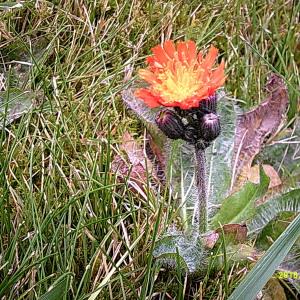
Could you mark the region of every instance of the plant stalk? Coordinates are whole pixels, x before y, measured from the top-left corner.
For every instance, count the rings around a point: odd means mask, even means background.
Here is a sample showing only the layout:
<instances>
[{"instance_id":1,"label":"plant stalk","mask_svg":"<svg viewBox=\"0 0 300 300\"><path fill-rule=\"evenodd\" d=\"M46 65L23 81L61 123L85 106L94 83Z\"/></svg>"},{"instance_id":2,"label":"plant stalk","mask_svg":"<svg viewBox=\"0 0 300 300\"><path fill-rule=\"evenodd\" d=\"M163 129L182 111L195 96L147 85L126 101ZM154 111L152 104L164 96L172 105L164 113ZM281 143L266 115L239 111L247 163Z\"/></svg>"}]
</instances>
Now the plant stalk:
<instances>
[{"instance_id":1,"label":"plant stalk","mask_svg":"<svg viewBox=\"0 0 300 300\"><path fill-rule=\"evenodd\" d=\"M196 182L198 190L198 213L195 217L194 223L198 223L199 229L199 234L203 234L207 232L208 224L208 207L207 198L206 175L206 168L205 149L201 148L202 147L195 146L196 162Z\"/></svg>"}]
</instances>

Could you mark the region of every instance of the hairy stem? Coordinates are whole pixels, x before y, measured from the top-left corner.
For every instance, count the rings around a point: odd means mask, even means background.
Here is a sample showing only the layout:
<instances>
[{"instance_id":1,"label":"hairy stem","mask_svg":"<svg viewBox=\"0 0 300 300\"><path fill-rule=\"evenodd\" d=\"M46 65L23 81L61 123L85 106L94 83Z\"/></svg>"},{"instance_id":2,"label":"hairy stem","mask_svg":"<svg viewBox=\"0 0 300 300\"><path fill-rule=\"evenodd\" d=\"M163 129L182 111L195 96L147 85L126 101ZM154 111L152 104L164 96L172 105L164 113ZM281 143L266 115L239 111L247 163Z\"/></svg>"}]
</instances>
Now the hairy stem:
<instances>
[{"instance_id":1,"label":"hairy stem","mask_svg":"<svg viewBox=\"0 0 300 300\"><path fill-rule=\"evenodd\" d=\"M205 151L203 148L195 146L196 160L196 182L198 190L198 205L197 209L198 214L194 217L197 219L193 222L199 224L199 232L200 234L204 234L207 230L208 224L208 206L207 199L206 176L206 167L205 162L206 164L205 155Z\"/></svg>"}]
</instances>

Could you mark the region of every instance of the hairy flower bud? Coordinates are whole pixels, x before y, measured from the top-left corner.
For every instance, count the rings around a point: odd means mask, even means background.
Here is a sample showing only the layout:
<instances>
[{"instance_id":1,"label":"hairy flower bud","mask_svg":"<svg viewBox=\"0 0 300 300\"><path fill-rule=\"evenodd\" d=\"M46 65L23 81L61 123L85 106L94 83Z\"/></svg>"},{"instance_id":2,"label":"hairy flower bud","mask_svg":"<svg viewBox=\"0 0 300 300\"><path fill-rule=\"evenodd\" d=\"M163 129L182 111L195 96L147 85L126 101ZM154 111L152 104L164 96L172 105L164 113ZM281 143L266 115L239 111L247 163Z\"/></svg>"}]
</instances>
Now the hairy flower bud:
<instances>
[{"instance_id":1,"label":"hairy flower bud","mask_svg":"<svg viewBox=\"0 0 300 300\"><path fill-rule=\"evenodd\" d=\"M217 107L217 97L216 93L201 101L199 107L203 112L209 112L216 113Z\"/></svg>"},{"instance_id":2,"label":"hairy flower bud","mask_svg":"<svg viewBox=\"0 0 300 300\"><path fill-rule=\"evenodd\" d=\"M208 113L203 116L200 121L200 135L203 140L207 142L211 142L212 141L220 134L221 130L220 120L218 115L214 113Z\"/></svg>"},{"instance_id":3,"label":"hairy flower bud","mask_svg":"<svg viewBox=\"0 0 300 300\"><path fill-rule=\"evenodd\" d=\"M159 112L155 120L157 125L168 138L173 139L178 139L183 137L185 132L184 125L182 121L178 115L173 111L166 109L160 112Z\"/></svg>"}]
</instances>

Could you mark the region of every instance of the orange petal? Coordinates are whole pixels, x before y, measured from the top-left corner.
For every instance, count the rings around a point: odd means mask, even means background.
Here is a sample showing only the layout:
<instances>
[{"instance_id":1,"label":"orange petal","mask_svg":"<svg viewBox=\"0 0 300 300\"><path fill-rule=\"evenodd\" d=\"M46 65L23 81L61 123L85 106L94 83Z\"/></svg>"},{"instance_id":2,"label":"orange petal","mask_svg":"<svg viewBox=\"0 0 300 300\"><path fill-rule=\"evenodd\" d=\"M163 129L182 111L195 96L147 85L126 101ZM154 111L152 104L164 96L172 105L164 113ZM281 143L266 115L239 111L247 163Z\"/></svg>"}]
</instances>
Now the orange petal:
<instances>
[{"instance_id":1,"label":"orange petal","mask_svg":"<svg viewBox=\"0 0 300 300\"><path fill-rule=\"evenodd\" d=\"M155 60L152 56L150 56L146 58L146 61L150 66L154 66Z\"/></svg>"},{"instance_id":2,"label":"orange petal","mask_svg":"<svg viewBox=\"0 0 300 300\"><path fill-rule=\"evenodd\" d=\"M166 65L169 60L163 48L159 45L151 49L152 52L154 56L154 60L159 63L159 64L163 66Z\"/></svg>"},{"instance_id":3,"label":"orange petal","mask_svg":"<svg viewBox=\"0 0 300 300\"><path fill-rule=\"evenodd\" d=\"M178 106L182 109L189 109L193 107L197 107L199 102L200 101L196 98L198 97L192 96L194 97L190 97L186 99L184 99L186 100L182 102L178 102Z\"/></svg>"},{"instance_id":4,"label":"orange petal","mask_svg":"<svg viewBox=\"0 0 300 300\"><path fill-rule=\"evenodd\" d=\"M200 63L201 64L203 59L203 55L202 52L199 52L197 57L198 63Z\"/></svg>"},{"instance_id":5,"label":"orange petal","mask_svg":"<svg viewBox=\"0 0 300 300\"><path fill-rule=\"evenodd\" d=\"M187 51L188 53L187 44L184 42L178 42L177 45L178 59L183 63L187 62L187 58L188 56Z\"/></svg>"},{"instance_id":6,"label":"orange petal","mask_svg":"<svg viewBox=\"0 0 300 300\"><path fill-rule=\"evenodd\" d=\"M190 40L191 41L187 41L187 46L188 50L187 51L187 55L188 63L191 64L196 58L196 54L197 54L196 50L196 46L195 42Z\"/></svg>"},{"instance_id":7,"label":"orange petal","mask_svg":"<svg viewBox=\"0 0 300 300\"><path fill-rule=\"evenodd\" d=\"M197 96L199 97L199 101L200 100L207 98L209 95L208 90L209 88L206 84L205 87L202 88L197 91Z\"/></svg>"},{"instance_id":8,"label":"orange petal","mask_svg":"<svg viewBox=\"0 0 300 300\"><path fill-rule=\"evenodd\" d=\"M149 67L150 70L155 73L163 68L163 66L159 63L156 61L154 57L151 56L147 58L146 61L148 63Z\"/></svg>"},{"instance_id":9,"label":"orange petal","mask_svg":"<svg viewBox=\"0 0 300 300\"><path fill-rule=\"evenodd\" d=\"M175 56L176 49L173 41L169 40L167 40L163 45L164 50L166 54L167 54L170 59L173 59Z\"/></svg>"},{"instance_id":10,"label":"orange petal","mask_svg":"<svg viewBox=\"0 0 300 300\"><path fill-rule=\"evenodd\" d=\"M150 91L144 88L140 88L142 89L137 89L134 94L137 97L141 99L145 102L145 104L151 108L157 107L161 105L160 104L159 101L158 103L159 97L154 96Z\"/></svg>"},{"instance_id":11,"label":"orange petal","mask_svg":"<svg viewBox=\"0 0 300 300\"><path fill-rule=\"evenodd\" d=\"M158 80L154 73L146 69L140 69L138 73L140 77L141 78L150 84L153 84L158 82Z\"/></svg>"},{"instance_id":12,"label":"orange petal","mask_svg":"<svg viewBox=\"0 0 300 300\"><path fill-rule=\"evenodd\" d=\"M221 64L218 67L218 68L213 71L211 75L211 80L212 84L215 84L219 82L223 79L225 78L224 72L224 68L225 64L223 60L222 60Z\"/></svg>"},{"instance_id":13,"label":"orange petal","mask_svg":"<svg viewBox=\"0 0 300 300\"><path fill-rule=\"evenodd\" d=\"M215 62L216 58L218 54L218 49L213 46L211 46L208 53L203 61L201 66L204 68L209 69L211 69L213 65Z\"/></svg>"},{"instance_id":14,"label":"orange petal","mask_svg":"<svg viewBox=\"0 0 300 300\"><path fill-rule=\"evenodd\" d=\"M184 102L178 102L178 106L182 109L189 109L193 107L196 107L192 105L194 104L187 101L182 101Z\"/></svg>"},{"instance_id":15,"label":"orange petal","mask_svg":"<svg viewBox=\"0 0 300 300\"><path fill-rule=\"evenodd\" d=\"M190 100L190 104L191 102L192 107L198 107L199 106L199 102L202 100L197 96L192 97Z\"/></svg>"},{"instance_id":16,"label":"orange petal","mask_svg":"<svg viewBox=\"0 0 300 300\"><path fill-rule=\"evenodd\" d=\"M211 84L211 88L215 90L216 90L222 86L224 85L226 78L226 76L225 76L218 81L219 82L213 83Z\"/></svg>"}]
</instances>

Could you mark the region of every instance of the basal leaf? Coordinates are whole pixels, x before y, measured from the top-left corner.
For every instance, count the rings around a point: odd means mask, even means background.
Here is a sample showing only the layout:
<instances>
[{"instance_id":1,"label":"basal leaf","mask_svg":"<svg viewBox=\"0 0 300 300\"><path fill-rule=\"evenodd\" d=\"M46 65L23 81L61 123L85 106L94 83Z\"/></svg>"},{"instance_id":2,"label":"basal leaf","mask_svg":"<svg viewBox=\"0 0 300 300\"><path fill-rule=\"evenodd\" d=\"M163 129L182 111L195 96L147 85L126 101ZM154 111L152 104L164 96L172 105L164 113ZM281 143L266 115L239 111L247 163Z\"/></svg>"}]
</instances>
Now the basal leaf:
<instances>
[{"instance_id":1,"label":"basal leaf","mask_svg":"<svg viewBox=\"0 0 300 300\"><path fill-rule=\"evenodd\" d=\"M235 105L234 101L228 99L223 92L218 95L218 114L220 115L221 127L221 133L210 147L206 150L207 168L208 192L208 198L210 209L213 213L213 207L224 199L228 194L230 188L232 176L232 161L234 140L237 116L240 110L237 105Z\"/></svg>"},{"instance_id":2,"label":"basal leaf","mask_svg":"<svg viewBox=\"0 0 300 300\"><path fill-rule=\"evenodd\" d=\"M6 125L11 123L22 115L29 111L33 105L34 98L34 94L29 91L23 91L16 89L11 89L8 91L0 92L0 129L4 124Z\"/></svg>"},{"instance_id":3,"label":"basal leaf","mask_svg":"<svg viewBox=\"0 0 300 300\"><path fill-rule=\"evenodd\" d=\"M155 125L155 119L157 112L161 109L154 109L150 108L142 101L135 97L134 92L134 88L129 88L123 91L122 92L122 98L127 107L131 109L142 121Z\"/></svg>"},{"instance_id":4,"label":"basal leaf","mask_svg":"<svg viewBox=\"0 0 300 300\"><path fill-rule=\"evenodd\" d=\"M164 264L170 267L175 267L178 262L178 256L179 258L180 266L188 273L194 273L199 271L205 268L206 262L206 253L196 230L193 230L188 233L186 232L170 231L163 236L156 244L155 249L153 253L154 257L158 259Z\"/></svg>"},{"instance_id":5,"label":"basal leaf","mask_svg":"<svg viewBox=\"0 0 300 300\"><path fill-rule=\"evenodd\" d=\"M72 273L67 273L62 275L61 275L50 288L50 289L38 299L43 300L52 300L63 299L65 294L66 294L70 287L70 285Z\"/></svg>"},{"instance_id":6,"label":"basal leaf","mask_svg":"<svg viewBox=\"0 0 300 300\"><path fill-rule=\"evenodd\" d=\"M257 207L257 211L254 218L249 222L248 227L249 233L259 232L261 230L272 220L280 213L285 212L300 212L300 189L295 189L284 194L269 200L264 204Z\"/></svg>"}]
</instances>

